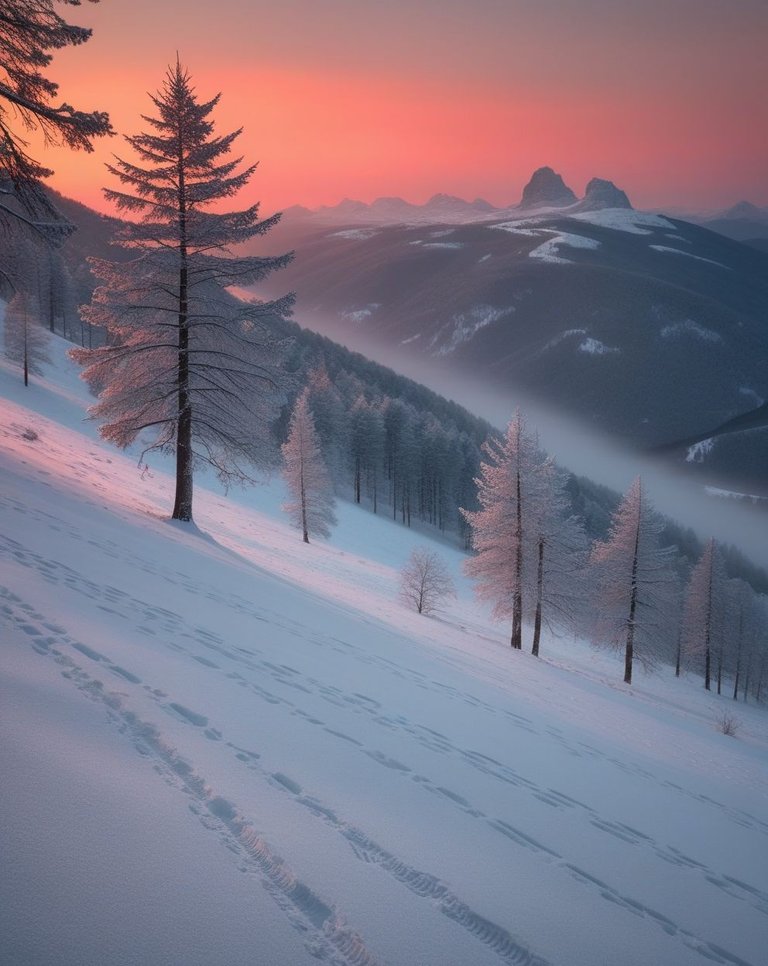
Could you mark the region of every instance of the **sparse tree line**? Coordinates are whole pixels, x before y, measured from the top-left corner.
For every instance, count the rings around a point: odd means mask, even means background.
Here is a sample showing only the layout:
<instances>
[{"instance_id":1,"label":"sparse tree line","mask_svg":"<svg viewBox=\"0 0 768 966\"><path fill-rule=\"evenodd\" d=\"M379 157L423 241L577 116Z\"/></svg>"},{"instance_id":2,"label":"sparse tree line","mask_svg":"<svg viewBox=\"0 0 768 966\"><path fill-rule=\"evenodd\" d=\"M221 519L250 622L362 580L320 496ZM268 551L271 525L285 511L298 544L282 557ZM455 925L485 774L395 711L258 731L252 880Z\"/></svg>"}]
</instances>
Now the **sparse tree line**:
<instances>
[{"instance_id":1,"label":"sparse tree line","mask_svg":"<svg viewBox=\"0 0 768 966\"><path fill-rule=\"evenodd\" d=\"M337 389L322 366L312 370L296 405L292 422L317 412L311 430L340 490L353 500L410 526L412 517L445 531L447 520L463 520L465 537L473 551L465 566L480 599L490 604L495 618L510 622L510 645L522 650L524 624L531 628L530 652L539 656L543 631L579 633L599 646L622 652L625 682L631 684L636 664L649 669L661 663L701 674L705 688L738 700L764 700L768 660L768 596L757 593L743 578L728 577L723 549L710 539L694 564L665 539L671 525L656 513L639 477L614 509L606 535L591 540L582 518L574 513L568 490L570 479L542 449L518 412L502 437L491 434L478 454L466 436L446 430L434 419L386 397L369 402L363 392L355 399L356 381L347 374ZM450 580L438 556L420 547L401 571L401 598L420 612L431 613L451 591ZM331 484L326 474L323 493L330 502ZM471 485L461 474L477 466Z\"/></svg>"},{"instance_id":2,"label":"sparse tree line","mask_svg":"<svg viewBox=\"0 0 768 966\"><path fill-rule=\"evenodd\" d=\"M467 561L466 572L476 580L478 596L492 604L495 617L511 621L511 646L521 649L523 620L532 626L531 652L539 655L542 622L557 630L572 630L592 640L595 645L619 650L624 656L624 681L630 685L636 663L648 668L660 663L672 665L678 678L684 668L702 675L704 688L745 700L763 701L768 677L768 596L756 593L744 579L728 578L723 553L714 540L708 541L693 568L674 546L662 543L666 523L653 510L640 477L634 481L614 511L606 538L589 541L581 518L574 516L566 494L566 480L526 428L519 412L510 423L503 439L486 443L478 481L480 510L463 512L471 527L474 556Z\"/></svg>"}]
</instances>

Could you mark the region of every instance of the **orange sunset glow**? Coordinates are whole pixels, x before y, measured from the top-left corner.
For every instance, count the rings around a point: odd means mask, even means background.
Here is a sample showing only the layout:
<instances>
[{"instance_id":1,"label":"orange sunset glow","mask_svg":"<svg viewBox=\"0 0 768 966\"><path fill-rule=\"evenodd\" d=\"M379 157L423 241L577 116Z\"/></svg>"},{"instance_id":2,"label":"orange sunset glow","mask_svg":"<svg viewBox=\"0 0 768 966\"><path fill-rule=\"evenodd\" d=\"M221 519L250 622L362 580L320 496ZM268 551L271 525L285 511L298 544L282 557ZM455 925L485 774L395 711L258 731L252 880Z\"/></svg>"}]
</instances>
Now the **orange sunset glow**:
<instances>
[{"instance_id":1,"label":"orange sunset glow","mask_svg":"<svg viewBox=\"0 0 768 966\"><path fill-rule=\"evenodd\" d=\"M295 204L333 204L346 196L369 201L380 195L398 195L420 203L440 191L503 205L516 202L533 167L551 163L579 192L593 175L613 179L639 206L715 207L746 198L758 204L768 202L768 136L757 119L763 115L763 47L768 10L763 2L740 1L738 18L731 17L729 5L691 0L670 3L597 0L581 3L428 0L419 4L296 0L274 4L227 0L215 4L164 2L160 9L148 0L127 4L107 0L75 9L73 19L94 28L88 45L56 56L52 69L62 97L86 109L107 109L119 134L136 134L151 106L146 92L156 90L177 49L202 98L223 93L216 115L219 131L244 127L238 148L247 160L260 160L260 169L249 190L268 210ZM103 161L126 150L120 137L98 143L92 156L47 148L45 162L55 169L54 187L86 203L103 208L100 187L108 182Z\"/></svg>"}]
</instances>

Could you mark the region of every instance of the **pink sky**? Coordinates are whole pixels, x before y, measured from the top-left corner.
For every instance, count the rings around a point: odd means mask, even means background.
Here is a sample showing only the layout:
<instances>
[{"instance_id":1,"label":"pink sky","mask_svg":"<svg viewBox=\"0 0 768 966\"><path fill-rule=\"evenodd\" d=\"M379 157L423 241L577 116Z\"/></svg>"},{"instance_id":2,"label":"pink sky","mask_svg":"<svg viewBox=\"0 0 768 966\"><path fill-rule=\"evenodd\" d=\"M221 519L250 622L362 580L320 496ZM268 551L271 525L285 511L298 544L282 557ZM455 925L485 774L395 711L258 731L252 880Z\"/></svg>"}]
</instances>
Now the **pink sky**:
<instances>
[{"instance_id":1,"label":"pink sky","mask_svg":"<svg viewBox=\"0 0 768 966\"><path fill-rule=\"evenodd\" d=\"M516 202L534 167L552 165L579 194L592 175L612 179L641 207L717 208L745 199L768 205L768 130L765 123L767 5L764 0L467 0L271 0L162 0L105 1L63 11L71 20L93 26L94 35L87 45L58 54L49 73L61 86L61 97L83 109L107 109L119 133L132 134L145 127L139 115L152 109L146 93L157 89L177 50L191 72L201 99L223 92L216 116L219 131L244 126L239 152L261 164L244 201L261 198L265 212L293 204L332 204L347 196L369 201L380 195L399 195L420 203L437 191L504 204ZM53 149L44 158L57 172L53 182L64 193L103 208L99 189L109 181L103 165L112 152L125 153L124 141L100 142L92 156Z\"/></svg>"}]
</instances>

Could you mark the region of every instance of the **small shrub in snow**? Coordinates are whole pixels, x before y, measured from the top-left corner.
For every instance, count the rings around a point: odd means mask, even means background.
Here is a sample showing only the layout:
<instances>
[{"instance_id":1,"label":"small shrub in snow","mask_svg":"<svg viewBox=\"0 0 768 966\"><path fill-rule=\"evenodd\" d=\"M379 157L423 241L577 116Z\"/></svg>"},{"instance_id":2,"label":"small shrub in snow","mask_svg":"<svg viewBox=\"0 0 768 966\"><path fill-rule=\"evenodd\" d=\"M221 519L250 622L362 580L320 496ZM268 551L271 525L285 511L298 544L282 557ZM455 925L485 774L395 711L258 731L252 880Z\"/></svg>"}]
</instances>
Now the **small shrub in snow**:
<instances>
[{"instance_id":1,"label":"small shrub in snow","mask_svg":"<svg viewBox=\"0 0 768 966\"><path fill-rule=\"evenodd\" d=\"M729 712L725 711L718 717L716 724L718 731L725 735L731 736L735 736L738 732L741 722L737 717Z\"/></svg>"},{"instance_id":2,"label":"small shrub in snow","mask_svg":"<svg viewBox=\"0 0 768 966\"><path fill-rule=\"evenodd\" d=\"M33 428L27 427L22 431L21 436L24 439L28 441L36 441L40 438L37 433Z\"/></svg>"},{"instance_id":3,"label":"small shrub in snow","mask_svg":"<svg viewBox=\"0 0 768 966\"><path fill-rule=\"evenodd\" d=\"M424 547L416 547L400 574L400 599L408 606L414 608L421 614L432 614L444 599L455 596L455 589L453 581L444 563L436 553Z\"/></svg>"}]
</instances>

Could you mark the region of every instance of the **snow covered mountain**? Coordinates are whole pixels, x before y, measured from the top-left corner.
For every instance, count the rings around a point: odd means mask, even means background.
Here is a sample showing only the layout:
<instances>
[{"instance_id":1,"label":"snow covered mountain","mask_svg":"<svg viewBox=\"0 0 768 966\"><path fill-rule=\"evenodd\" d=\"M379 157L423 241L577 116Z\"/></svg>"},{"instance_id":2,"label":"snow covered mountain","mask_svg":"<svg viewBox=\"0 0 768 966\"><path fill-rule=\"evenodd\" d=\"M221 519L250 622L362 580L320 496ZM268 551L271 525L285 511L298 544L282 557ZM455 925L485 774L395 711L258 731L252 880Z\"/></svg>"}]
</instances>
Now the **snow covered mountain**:
<instances>
[{"instance_id":1,"label":"snow covered mountain","mask_svg":"<svg viewBox=\"0 0 768 966\"><path fill-rule=\"evenodd\" d=\"M614 186L592 183L593 210L583 210L582 202L563 210L512 211L465 223L332 224L287 219L270 242L297 249L296 259L278 281L298 292L296 316L302 323L371 356L396 364L398 354L421 359L434 371L449 368L455 378L464 374L505 390L518 387L640 447L651 447L690 437L759 406L768 396L768 258L764 253L680 219L619 207ZM738 437L713 475L768 491L768 463L755 459L753 441ZM600 207L601 198L615 206Z\"/></svg>"},{"instance_id":2,"label":"snow covered mountain","mask_svg":"<svg viewBox=\"0 0 768 966\"><path fill-rule=\"evenodd\" d=\"M53 339L54 368L25 390L16 371L0 361L0 740L2 856L0 883L0 960L26 966L211 966L332 964L336 966L592 966L608 962L629 966L760 966L768 914L765 805L768 795L768 723L764 707L738 706L738 738L720 734L715 723L734 704L666 671L618 686L618 659L577 641L544 636L541 661L507 647L507 635L473 599L456 551L435 545L456 579L460 593L435 620L423 618L397 602L398 571L421 536L346 504L330 542L305 546L282 517L280 484L223 495L212 480L199 478L197 528L167 522L173 481L161 459L142 475L134 458L103 445L85 416L86 391L64 355L66 344Z\"/></svg>"},{"instance_id":3,"label":"snow covered mountain","mask_svg":"<svg viewBox=\"0 0 768 966\"><path fill-rule=\"evenodd\" d=\"M314 210L301 206L294 206L285 212L287 221L300 219L306 223L334 223L370 225L385 224L430 224L435 223L458 224L469 223L497 218L520 211L526 212L556 209L579 211L599 210L606 207L632 207L626 194L611 182L600 178L593 178L587 185L583 199L579 199L573 190L564 183L562 176L549 167L541 167L535 171L524 188L519 203L497 208L484 199L478 197L471 202L452 195L437 193L421 206L397 197L383 197L375 199L371 204L345 198L335 206L324 206Z\"/></svg>"}]
</instances>

